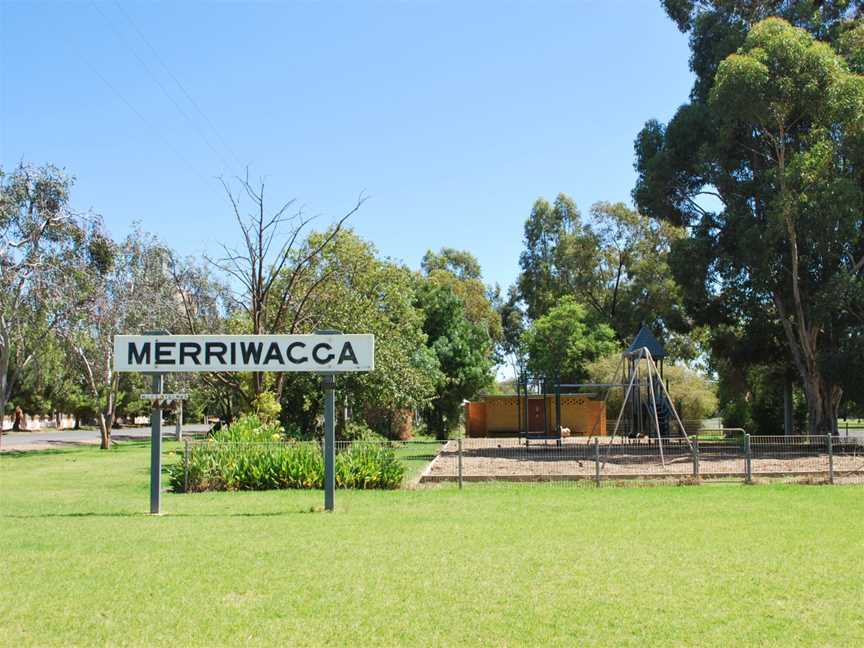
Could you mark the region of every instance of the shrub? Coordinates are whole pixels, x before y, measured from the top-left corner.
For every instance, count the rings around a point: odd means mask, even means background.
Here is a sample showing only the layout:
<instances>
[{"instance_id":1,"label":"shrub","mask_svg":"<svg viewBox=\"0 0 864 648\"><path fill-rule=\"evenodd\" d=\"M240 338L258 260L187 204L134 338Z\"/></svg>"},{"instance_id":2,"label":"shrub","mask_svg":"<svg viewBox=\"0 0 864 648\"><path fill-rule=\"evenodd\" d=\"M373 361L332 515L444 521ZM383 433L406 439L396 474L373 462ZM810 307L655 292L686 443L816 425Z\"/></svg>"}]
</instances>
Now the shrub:
<instances>
[{"instance_id":1,"label":"shrub","mask_svg":"<svg viewBox=\"0 0 864 648\"><path fill-rule=\"evenodd\" d=\"M212 440L220 442L243 443L268 443L281 440L283 436L283 429L277 422L264 422L255 414L242 416L228 426L220 429L212 434Z\"/></svg>"},{"instance_id":2,"label":"shrub","mask_svg":"<svg viewBox=\"0 0 864 648\"><path fill-rule=\"evenodd\" d=\"M277 419L281 411L282 407L278 399L274 393L266 391L258 395L254 400L252 405L257 416L263 422L271 422Z\"/></svg>"},{"instance_id":3,"label":"shrub","mask_svg":"<svg viewBox=\"0 0 864 648\"><path fill-rule=\"evenodd\" d=\"M341 434L342 439L348 441L370 441L374 440L381 441L386 438L379 434L363 421L347 421Z\"/></svg>"},{"instance_id":4,"label":"shrub","mask_svg":"<svg viewBox=\"0 0 864 648\"><path fill-rule=\"evenodd\" d=\"M324 463L320 445L314 442L277 442L281 437L281 428L277 425L264 425L254 416L247 416L213 435L207 443L193 446L188 461L188 491L231 490L305 489L323 487ZM394 489L401 485L405 470L393 448L376 442L357 441L336 456L336 487L368 489L377 488ZM169 481L173 490L178 493L184 491L186 475L183 461L169 465Z\"/></svg>"},{"instance_id":5,"label":"shrub","mask_svg":"<svg viewBox=\"0 0 864 648\"><path fill-rule=\"evenodd\" d=\"M346 450L338 454L336 458L336 479L337 487L362 489L379 488L396 489L401 484L404 474L404 466L397 458L393 448L378 443L358 442L353 444Z\"/></svg>"}]
</instances>

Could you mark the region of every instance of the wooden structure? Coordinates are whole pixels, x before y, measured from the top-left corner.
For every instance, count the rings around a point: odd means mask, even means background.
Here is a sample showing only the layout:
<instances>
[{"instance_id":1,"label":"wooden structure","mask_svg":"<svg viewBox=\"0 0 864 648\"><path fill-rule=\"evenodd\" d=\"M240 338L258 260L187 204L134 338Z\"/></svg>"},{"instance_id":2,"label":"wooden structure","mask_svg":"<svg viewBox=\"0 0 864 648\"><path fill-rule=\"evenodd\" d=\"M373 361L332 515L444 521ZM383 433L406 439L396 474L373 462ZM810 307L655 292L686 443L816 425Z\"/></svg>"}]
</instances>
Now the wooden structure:
<instances>
[{"instance_id":1,"label":"wooden structure","mask_svg":"<svg viewBox=\"0 0 864 648\"><path fill-rule=\"evenodd\" d=\"M555 394L533 394L528 396L526 408L525 395L484 396L481 401L465 403L466 435L470 437L503 437L520 435L520 429L525 429L525 419L527 410L527 429L531 432L542 432L546 430L557 430ZM606 409L605 402L593 399L584 394L561 394L560 400L562 436L588 436L593 434L606 437Z\"/></svg>"}]
</instances>

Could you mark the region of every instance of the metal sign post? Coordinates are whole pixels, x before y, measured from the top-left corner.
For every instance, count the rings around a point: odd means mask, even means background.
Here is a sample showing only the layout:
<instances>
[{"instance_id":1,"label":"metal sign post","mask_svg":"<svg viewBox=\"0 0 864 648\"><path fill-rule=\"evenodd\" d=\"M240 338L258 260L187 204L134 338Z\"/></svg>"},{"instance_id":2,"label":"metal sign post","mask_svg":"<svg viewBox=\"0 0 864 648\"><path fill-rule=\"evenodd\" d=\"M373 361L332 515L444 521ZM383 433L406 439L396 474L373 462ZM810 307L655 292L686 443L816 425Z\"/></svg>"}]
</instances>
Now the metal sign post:
<instances>
[{"instance_id":1,"label":"metal sign post","mask_svg":"<svg viewBox=\"0 0 864 648\"><path fill-rule=\"evenodd\" d=\"M157 398L152 401L150 420L151 428L150 486L150 514L157 515L161 512L161 420L161 404ZM156 394L162 395L164 384L163 373L152 373L152 391ZM171 334L166 330L154 330L145 332L146 336L160 336Z\"/></svg>"},{"instance_id":2,"label":"metal sign post","mask_svg":"<svg viewBox=\"0 0 864 648\"><path fill-rule=\"evenodd\" d=\"M161 514L161 456L162 426L162 410L165 405L174 402L178 402L182 408L182 402L188 398L188 393L162 393L164 386L164 374L152 374L152 393L145 393L140 395L141 400L151 400L151 464L150 487L150 514Z\"/></svg>"},{"instance_id":3,"label":"metal sign post","mask_svg":"<svg viewBox=\"0 0 864 648\"><path fill-rule=\"evenodd\" d=\"M335 376L331 374L326 374L321 377L324 390L324 478L325 500L325 510L333 512L335 503Z\"/></svg>"},{"instance_id":4,"label":"metal sign post","mask_svg":"<svg viewBox=\"0 0 864 648\"><path fill-rule=\"evenodd\" d=\"M150 421L151 425L151 449L150 472L150 514L161 514L161 433L162 413L161 404L157 399L152 402ZM162 394L164 381L162 374L152 374L152 389L155 394Z\"/></svg>"},{"instance_id":5,"label":"metal sign post","mask_svg":"<svg viewBox=\"0 0 864 648\"><path fill-rule=\"evenodd\" d=\"M182 440L183 411L183 402L181 399L178 403L176 412L175 431L175 440L178 442Z\"/></svg>"},{"instance_id":6,"label":"metal sign post","mask_svg":"<svg viewBox=\"0 0 864 648\"><path fill-rule=\"evenodd\" d=\"M324 389L324 475L325 511L333 511L335 506L335 385L335 373L322 373L322 385ZM333 330L318 330L315 335L330 336L341 335L341 331Z\"/></svg>"}]
</instances>

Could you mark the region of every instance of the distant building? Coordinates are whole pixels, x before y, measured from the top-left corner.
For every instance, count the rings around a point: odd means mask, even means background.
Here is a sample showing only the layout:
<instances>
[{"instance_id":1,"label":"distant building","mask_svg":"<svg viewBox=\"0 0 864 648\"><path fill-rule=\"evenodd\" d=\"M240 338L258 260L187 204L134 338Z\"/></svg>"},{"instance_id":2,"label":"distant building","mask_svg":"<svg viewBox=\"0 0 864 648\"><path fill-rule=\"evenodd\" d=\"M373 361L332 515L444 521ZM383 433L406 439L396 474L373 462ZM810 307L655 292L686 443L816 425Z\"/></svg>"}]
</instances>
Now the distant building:
<instances>
[{"instance_id":1,"label":"distant building","mask_svg":"<svg viewBox=\"0 0 864 648\"><path fill-rule=\"evenodd\" d=\"M525 398L514 395L494 396L484 396L481 401L466 403L466 435L472 437L514 436L525 430L526 408ZM561 394L561 416L562 436L606 436L606 406L604 401L594 399L588 394ZM528 432L557 434L555 394L529 395L527 410Z\"/></svg>"}]
</instances>

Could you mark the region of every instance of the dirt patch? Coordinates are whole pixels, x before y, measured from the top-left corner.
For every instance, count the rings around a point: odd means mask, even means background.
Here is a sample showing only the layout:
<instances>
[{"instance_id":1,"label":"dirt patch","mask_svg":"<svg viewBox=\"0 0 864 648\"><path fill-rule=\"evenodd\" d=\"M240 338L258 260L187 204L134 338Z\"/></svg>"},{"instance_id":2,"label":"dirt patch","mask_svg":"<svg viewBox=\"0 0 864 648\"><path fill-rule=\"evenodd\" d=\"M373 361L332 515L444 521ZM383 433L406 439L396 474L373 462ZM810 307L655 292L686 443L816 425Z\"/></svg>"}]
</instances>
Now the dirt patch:
<instances>
[{"instance_id":1,"label":"dirt patch","mask_svg":"<svg viewBox=\"0 0 864 648\"><path fill-rule=\"evenodd\" d=\"M677 440L659 445L654 441L638 440L609 444L606 438L597 444L585 438L564 439L560 445L554 441L532 442L528 447L516 438L486 439L464 439L462 443L462 474L465 481L501 480L506 481L553 481L597 478L599 472L600 479L641 478L678 478L688 480L746 476L747 467L743 448L733 443L701 447L696 461L690 446L684 441ZM814 475L826 475L829 469L828 453L800 447L780 448L772 446L763 450L755 449L751 464L753 476ZM422 482L449 481L458 477L459 455L457 441L448 441L421 477ZM834 455L834 474L864 478L864 445L857 452Z\"/></svg>"}]
</instances>

